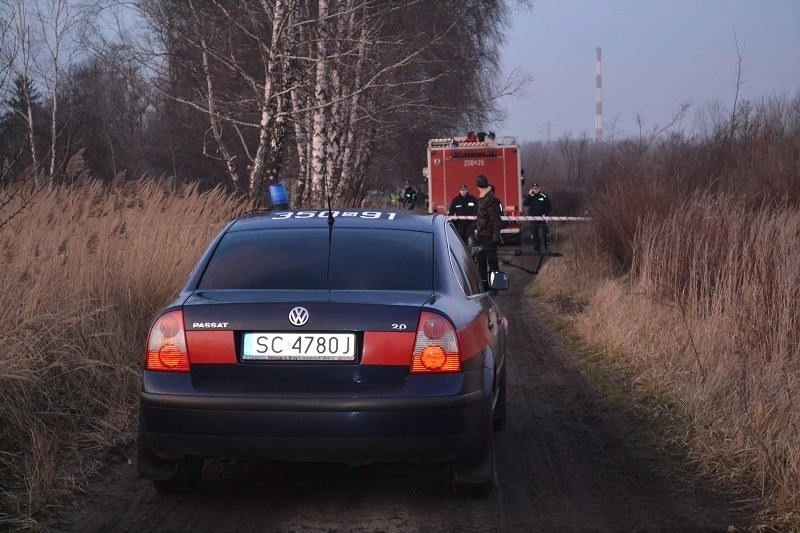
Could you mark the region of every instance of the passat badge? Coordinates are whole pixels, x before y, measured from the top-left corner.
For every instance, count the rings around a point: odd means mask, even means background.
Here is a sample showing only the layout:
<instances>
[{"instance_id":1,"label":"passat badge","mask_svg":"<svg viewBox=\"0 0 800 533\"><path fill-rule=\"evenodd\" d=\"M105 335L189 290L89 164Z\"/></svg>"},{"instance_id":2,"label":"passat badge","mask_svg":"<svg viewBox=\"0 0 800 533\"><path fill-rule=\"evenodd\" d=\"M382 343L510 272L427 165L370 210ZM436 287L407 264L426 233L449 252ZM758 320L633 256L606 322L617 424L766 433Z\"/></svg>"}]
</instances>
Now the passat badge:
<instances>
[{"instance_id":1,"label":"passat badge","mask_svg":"<svg viewBox=\"0 0 800 533\"><path fill-rule=\"evenodd\" d=\"M291 324L298 327L306 324L309 318L309 314L306 308L300 307L294 307L289 313L289 320Z\"/></svg>"}]
</instances>

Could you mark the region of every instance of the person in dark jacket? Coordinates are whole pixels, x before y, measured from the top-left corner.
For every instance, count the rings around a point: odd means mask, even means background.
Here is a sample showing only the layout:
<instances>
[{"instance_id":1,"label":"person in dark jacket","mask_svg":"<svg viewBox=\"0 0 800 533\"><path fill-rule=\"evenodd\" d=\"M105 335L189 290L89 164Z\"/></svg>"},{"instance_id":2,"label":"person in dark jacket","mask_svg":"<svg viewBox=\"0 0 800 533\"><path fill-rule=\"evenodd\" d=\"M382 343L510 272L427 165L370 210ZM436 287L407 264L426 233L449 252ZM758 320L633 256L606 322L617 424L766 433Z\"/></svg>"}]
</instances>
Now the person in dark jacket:
<instances>
[{"instance_id":1,"label":"person in dark jacket","mask_svg":"<svg viewBox=\"0 0 800 533\"><path fill-rule=\"evenodd\" d=\"M477 211L478 199L469 193L468 188L466 184L462 184L459 189L459 194L453 198L449 206L448 215L453 216L476 216ZM475 220L459 220L454 221L455 226L464 243L469 243L469 237L474 234L475 226Z\"/></svg>"},{"instance_id":2,"label":"person in dark jacket","mask_svg":"<svg viewBox=\"0 0 800 533\"><path fill-rule=\"evenodd\" d=\"M523 200L523 206L527 207L528 216L539 216L543 217L550 214L552 207L549 197L541 191L539 183L534 182L528 194ZM544 251L549 251L549 229L546 220L536 220L531 223L530 229L535 251L540 253L542 243L544 246Z\"/></svg>"},{"instance_id":3,"label":"person in dark jacket","mask_svg":"<svg viewBox=\"0 0 800 533\"><path fill-rule=\"evenodd\" d=\"M412 185L410 181L407 181L404 188L402 195L402 204L404 208L411 210L415 208L418 195L417 191Z\"/></svg>"},{"instance_id":4,"label":"person in dark jacket","mask_svg":"<svg viewBox=\"0 0 800 533\"><path fill-rule=\"evenodd\" d=\"M502 226L500 202L492 192L486 176L481 174L477 176L476 183L479 193L476 224L476 242L479 247L479 251L476 257L479 273L482 281L487 281L489 272L495 272L499 270L499 264L497 256L497 248L501 241L501 230Z\"/></svg>"}]
</instances>

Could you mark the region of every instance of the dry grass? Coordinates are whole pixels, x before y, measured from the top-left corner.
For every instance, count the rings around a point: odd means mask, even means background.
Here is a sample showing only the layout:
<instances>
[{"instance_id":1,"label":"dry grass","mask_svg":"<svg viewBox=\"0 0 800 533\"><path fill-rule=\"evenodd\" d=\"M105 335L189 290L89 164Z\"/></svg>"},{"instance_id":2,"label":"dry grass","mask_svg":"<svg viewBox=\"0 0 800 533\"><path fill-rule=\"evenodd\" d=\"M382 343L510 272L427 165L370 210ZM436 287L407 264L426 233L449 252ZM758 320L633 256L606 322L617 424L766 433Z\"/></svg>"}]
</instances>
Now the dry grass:
<instances>
[{"instance_id":1,"label":"dry grass","mask_svg":"<svg viewBox=\"0 0 800 533\"><path fill-rule=\"evenodd\" d=\"M95 182L50 190L39 197L34 206L0 229L0 398L0 527L33 527L32 517L43 503L57 501L60 496L80 489L108 450L131 441L136 414L141 355L146 330L155 311L177 293L203 249L224 224L247 206L217 190L202 194L190 187L174 196L156 182L145 180L109 189Z\"/></svg>"},{"instance_id":2,"label":"dry grass","mask_svg":"<svg viewBox=\"0 0 800 533\"><path fill-rule=\"evenodd\" d=\"M601 361L607 372L624 377L630 403L649 411L651 420L666 422L665 445L677 444L694 462L701 476L717 479L744 496L741 504L761 511L761 518L752 528L800 531L800 266L800 93L791 98L770 98L740 106L734 116L709 116L705 134L689 139L679 134L648 144L626 141L597 147L589 209L594 221L575 233L563 260L551 261L540 277L539 290L590 349L592 366Z\"/></svg>"},{"instance_id":3,"label":"dry grass","mask_svg":"<svg viewBox=\"0 0 800 533\"><path fill-rule=\"evenodd\" d=\"M674 410L667 419L672 437L688 454L700 475L714 479L750 499L740 505L761 510L761 529L800 530L800 297L800 212L795 208L770 207L756 210L731 196L702 194L690 199L670 215L643 221L633 244L633 264L629 274L621 277L601 270L608 262L593 247L592 228L587 226L576 238L570 261L551 261L542 279L548 301L557 303L579 335L600 350L610 368L624 367L636 396L658 399L644 404L653 420L664 420L664 409ZM579 300L578 312L564 313L564 299ZM594 268L586 259L595 256Z\"/></svg>"}]
</instances>

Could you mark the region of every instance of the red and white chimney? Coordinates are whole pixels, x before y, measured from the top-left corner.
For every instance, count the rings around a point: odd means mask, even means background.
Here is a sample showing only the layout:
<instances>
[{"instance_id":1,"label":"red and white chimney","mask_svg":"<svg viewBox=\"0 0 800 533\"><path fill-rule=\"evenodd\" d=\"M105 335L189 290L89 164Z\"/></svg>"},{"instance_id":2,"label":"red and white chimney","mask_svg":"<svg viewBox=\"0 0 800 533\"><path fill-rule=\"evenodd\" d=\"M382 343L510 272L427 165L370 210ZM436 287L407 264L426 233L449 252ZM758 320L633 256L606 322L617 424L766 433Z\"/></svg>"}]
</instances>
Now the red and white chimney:
<instances>
[{"instance_id":1,"label":"red and white chimney","mask_svg":"<svg viewBox=\"0 0 800 533\"><path fill-rule=\"evenodd\" d=\"M601 49L598 45L596 49L596 106L595 129L595 142L600 143L603 141L602 117L602 86L601 63Z\"/></svg>"}]
</instances>

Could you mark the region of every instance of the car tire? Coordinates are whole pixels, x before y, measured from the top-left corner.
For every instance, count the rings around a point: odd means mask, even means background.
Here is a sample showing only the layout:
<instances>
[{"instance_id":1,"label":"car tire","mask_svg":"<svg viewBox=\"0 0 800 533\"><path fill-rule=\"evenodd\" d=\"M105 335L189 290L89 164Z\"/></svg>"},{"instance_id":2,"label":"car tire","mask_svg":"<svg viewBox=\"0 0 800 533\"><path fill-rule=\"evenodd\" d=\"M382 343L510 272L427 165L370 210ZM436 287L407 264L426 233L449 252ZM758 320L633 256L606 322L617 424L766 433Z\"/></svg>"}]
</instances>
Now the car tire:
<instances>
[{"instance_id":1,"label":"car tire","mask_svg":"<svg viewBox=\"0 0 800 533\"><path fill-rule=\"evenodd\" d=\"M462 497L485 498L490 494L494 476L494 444L492 435L490 432L486 448L477 460L466 463L457 463L452 466L451 473L451 485L453 494Z\"/></svg>"},{"instance_id":2,"label":"car tire","mask_svg":"<svg viewBox=\"0 0 800 533\"><path fill-rule=\"evenodd\" d=\"M187 493L196 491L199 487L202 476L203 459L194 457L185 457L177 463L173 477L165 479L152 480L157 491L163 494L172 494Z\"/></svg>"},{"instance_id":3,"label":"car tire","mask_svg":"<svg viewBox=\"0 0 800 533\"><path fill-rule=\"evenodd\" d=\"M507 420L507 398L506 373L504 369L500 380L497 398L493 411L493 431L501 431L506 426Z\"/></svg>"}]
</instances>

